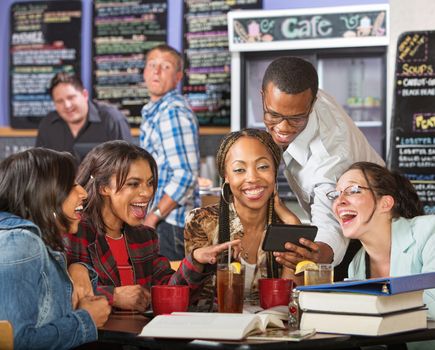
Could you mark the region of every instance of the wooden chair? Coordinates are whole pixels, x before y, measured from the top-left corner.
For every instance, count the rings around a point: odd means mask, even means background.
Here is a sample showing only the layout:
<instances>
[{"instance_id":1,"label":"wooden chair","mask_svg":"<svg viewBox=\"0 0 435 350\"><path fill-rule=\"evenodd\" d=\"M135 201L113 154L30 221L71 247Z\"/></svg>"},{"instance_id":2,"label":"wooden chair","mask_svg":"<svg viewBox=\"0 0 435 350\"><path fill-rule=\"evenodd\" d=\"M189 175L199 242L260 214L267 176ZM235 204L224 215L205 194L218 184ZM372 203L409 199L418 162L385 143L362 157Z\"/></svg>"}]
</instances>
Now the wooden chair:
<instances>
[{"instance_id":1,"label":"wooden chair","mask_svg":"<svg viewBox=\"0 0 435 350\"><path fill-rule=\"evenodd\" d=\"M3 350L13 350L13 345L14 341L13 334L13 329L11 324L9 321L5 321L1 320L0 323L0 349Z\"/></svg>"}]
</instances>

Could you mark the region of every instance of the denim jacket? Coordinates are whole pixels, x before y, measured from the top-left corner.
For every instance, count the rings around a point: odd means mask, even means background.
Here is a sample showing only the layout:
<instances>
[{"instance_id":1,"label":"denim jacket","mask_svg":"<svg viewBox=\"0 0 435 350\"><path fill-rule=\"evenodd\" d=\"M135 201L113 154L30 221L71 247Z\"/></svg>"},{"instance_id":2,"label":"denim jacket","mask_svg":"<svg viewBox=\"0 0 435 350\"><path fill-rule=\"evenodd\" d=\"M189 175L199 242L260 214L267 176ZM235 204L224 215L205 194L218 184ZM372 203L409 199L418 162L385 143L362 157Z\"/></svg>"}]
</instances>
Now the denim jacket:
<instances>
[{"instance_id":1,"label":"denim jacket","mask_svg":"<svg viewBox=\"0 0 435 350\"><path fill-rule=\"evenodd\" d=\"M0 319L9 320L12 324L14 331L14 349L69 349L97 339L97 329L88 312L82 309L72 310L72 284L66 269L66 262L64 253L52 250L42 242L40 229L33 223L6 212L0 212Z\"/></svg>"}]
</instances>

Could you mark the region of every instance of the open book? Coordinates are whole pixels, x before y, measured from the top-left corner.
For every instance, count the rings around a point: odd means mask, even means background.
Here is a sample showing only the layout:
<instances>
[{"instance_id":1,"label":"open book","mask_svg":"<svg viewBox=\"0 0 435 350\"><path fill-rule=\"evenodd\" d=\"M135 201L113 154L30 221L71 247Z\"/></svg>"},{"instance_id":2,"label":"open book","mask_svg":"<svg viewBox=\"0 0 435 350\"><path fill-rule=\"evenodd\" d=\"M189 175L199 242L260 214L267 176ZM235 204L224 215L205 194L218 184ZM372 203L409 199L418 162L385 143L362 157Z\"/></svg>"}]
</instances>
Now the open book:
<instances>
[{"instance_id":1,"label":"open book","mask_svg":"<svg viewBox=\"0 0 435 350\"><path fill-rule=\"evenodd\" d=\"M272 315L243 314L213 313L177 312L170 315L160 315L151 320L143 329L139 336L162 338L212 339L225 340L240 340L251 334L260 333L264 332L268 327L285 328L283 322L278 318Z\"/></svg>"},{"instance_id":2,"label":"open book","mask_svg":"<svg viewBox=\"0 0 435 350\"><path fill-rule=\"evenodd\" d=\"M279 319L287 321L288 319L289 314L288 307L287 305L280 305L272 307L268 309L264 309L258 305L254 305L246 304L243 307L243 313L259 314L260 315L264 314L271 315L278 317Z\"/></svg>"}]
</instances>

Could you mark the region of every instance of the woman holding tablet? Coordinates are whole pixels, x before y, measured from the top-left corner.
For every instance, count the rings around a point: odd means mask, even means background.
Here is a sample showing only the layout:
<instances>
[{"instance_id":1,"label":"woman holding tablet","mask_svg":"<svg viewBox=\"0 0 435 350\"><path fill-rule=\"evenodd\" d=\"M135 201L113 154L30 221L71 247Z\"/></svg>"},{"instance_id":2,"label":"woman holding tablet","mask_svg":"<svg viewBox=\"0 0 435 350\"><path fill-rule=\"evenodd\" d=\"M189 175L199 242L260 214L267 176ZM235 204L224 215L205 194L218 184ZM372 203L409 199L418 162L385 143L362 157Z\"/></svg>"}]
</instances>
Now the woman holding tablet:
<instances>
[{"instance_id":1,"label":"woman holding tablet","mask_svg":"<svg viewBox=\"0 0 435 350\"><path fill-rule=\"evenodd\" d=\"M217 166L223 185L219 204L193 210L187 217L185 229L185 243L186 255L198 248L235 239L241 239L241 251L239 255L239 260L245 267L245 297L257 298L257 279L264 277L282 277L290 276L290 272L280 266L271 252L266 253L261 248L267 226L272 223L278 222L290 224L299 224L300 220L280 201L276 191L276 181L278 168L281 160L282 152L266 131L253 129L246 129L230 133L222 141L217 154ZM205 309L211 308L210 303L213 299L214 281L209 281L201 296Z\"/></svg>"}]
</instances>

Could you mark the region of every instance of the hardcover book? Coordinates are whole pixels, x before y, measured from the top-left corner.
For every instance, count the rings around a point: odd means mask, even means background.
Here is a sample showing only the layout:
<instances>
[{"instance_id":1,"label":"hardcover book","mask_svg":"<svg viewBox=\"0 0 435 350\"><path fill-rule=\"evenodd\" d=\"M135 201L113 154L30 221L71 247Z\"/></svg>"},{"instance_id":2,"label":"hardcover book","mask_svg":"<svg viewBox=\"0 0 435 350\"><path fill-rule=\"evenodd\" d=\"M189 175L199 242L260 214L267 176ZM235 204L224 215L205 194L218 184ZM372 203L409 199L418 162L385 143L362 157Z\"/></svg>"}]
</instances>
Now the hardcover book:
<instances>
[{"instance_id":1,"label":"hardcover book","mask_svg":"<svg viewBox=\"0 0 435 350\"><path fill-rule=\"evenodd\" d=\"M320 291L314 292L301 291L299 297L299 305L302 310L339 313L348 313L380 315L393 312L419 308L424 306L423 297L423 291L416 291L391 295L384 295L364 294Z\"/></svg>"},{"instance_id":2,"label":"hardcover book","mask_svg":"<svg viewBox=\"0 0 435 350\"><path fill-rule=\"evenodd\" d=\"M391 295L413 291L435 288L435 272L425 273L395 277L377 278L362 280L339 282L328 284L301 286L296 289L301 291L321 291L342 292L357 293L381 295Z\"/></svg>"},{"instance_id":3,"label":"hardcover book","mask_svg":"<svg viewBox=\"0 0 435 350\"><path fill-rule=\"evenodd\" d=\"M340 314L315 312L303 312L301 320L301 329L309 329L314 328L318 332L371 336L375 336L391 334L414 330L427 328L427 309L411 310L383 315Z\"/></svg>"}]
</instances>

